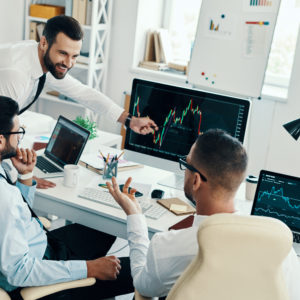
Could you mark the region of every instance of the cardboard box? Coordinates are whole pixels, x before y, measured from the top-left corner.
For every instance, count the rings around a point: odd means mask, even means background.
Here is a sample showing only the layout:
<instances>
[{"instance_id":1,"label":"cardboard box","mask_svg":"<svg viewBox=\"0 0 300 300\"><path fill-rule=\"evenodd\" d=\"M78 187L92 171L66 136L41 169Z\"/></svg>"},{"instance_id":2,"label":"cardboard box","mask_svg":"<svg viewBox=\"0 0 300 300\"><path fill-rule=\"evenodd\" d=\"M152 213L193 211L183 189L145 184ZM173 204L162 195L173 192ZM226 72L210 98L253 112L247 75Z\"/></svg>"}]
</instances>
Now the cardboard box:
<instances>
[{"instance_id":1,"label":"cardboard box","mask_svg":"<svg viewBox=\"0 0 300 300\"><path fill-rule=\"evenodd\" d=\"M65 10L65 7L61 6L57 6L40 4L34 4L30 5L30 16L35 17L43 18L48 19L52 18L52 17L64 14Z\"/></svg>"}]
</instances>

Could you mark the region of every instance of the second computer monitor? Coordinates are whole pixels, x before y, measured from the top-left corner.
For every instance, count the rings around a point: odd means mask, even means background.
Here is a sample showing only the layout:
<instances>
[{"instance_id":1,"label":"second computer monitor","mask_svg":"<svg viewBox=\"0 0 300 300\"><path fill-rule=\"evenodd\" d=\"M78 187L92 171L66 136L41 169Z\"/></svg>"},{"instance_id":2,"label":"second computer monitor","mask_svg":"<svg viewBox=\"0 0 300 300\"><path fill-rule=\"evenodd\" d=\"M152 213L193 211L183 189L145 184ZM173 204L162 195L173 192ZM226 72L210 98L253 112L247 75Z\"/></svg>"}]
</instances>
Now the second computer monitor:
<instances>
[{"instance_id":1,"label":"second computer monitor","mask_svg":"<svg viewBox=\"0 0 300 300\"><path fill-rule=\"evenodd\" d=\"M133 84L130 105L130 113L136 117L144 117L149 116L159 126L159 130L145 136L137 134L130 130L127 130L125 144L125 148L131 150L150 155L175 161L177 161L179 156L187 155L193 143L200 134L212 128L218 128L222 129L243 142L245 133L249 110L250 102L247 100L209 93L193 89L188 89L136 79L134 79Z\"/></svg>"}]
</instances>

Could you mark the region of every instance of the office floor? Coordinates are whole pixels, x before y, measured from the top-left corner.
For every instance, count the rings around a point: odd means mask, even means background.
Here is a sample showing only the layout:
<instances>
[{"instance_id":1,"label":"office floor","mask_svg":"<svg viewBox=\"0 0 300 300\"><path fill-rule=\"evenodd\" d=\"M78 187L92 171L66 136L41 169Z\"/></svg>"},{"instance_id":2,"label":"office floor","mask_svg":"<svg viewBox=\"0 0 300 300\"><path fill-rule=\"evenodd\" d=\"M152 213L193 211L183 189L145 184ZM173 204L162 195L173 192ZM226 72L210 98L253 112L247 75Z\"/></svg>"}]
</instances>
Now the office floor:
<instances>
[{"instance_id":1,"label":"office floor","mask_svg":"<svg viewBox=\"0 0 300 300\"><path fill-rule=\"evenodd\" d=\"M114 255L118 257L122 257L129 256L129 248L127 240L121 239L122 238L118 238L112 246L107 255ZM65 220L61 219L58 219L51 217L52 221L51 222L51 226L50 230L52 230L56 229L65 225ZM116 298L110 298L106 300L132 300L134 295L134 293L130 293L132 294L128 294L115 297Z\"/></svg>"}]
</instances>

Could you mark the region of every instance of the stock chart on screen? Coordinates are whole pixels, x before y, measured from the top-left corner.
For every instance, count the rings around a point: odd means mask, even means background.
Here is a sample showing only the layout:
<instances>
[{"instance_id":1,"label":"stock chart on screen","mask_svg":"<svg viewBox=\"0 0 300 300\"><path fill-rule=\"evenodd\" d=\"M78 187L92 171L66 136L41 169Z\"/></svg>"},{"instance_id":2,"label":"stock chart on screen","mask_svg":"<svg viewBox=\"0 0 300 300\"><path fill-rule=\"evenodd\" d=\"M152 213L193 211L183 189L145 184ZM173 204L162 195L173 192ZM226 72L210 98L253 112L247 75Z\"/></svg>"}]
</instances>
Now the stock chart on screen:
<instances>
[{"instance_id":1,"label":"stock chart on screen","mask_svg":"<svg viewBox=\"0 0 300 300\"><path fill-rule=\"evenodd\" d=\"M249 101L225 96L208 93L197 90L183 88L140 80L134 79L130 105L130 113L136 117L149 117L155 121L159 129L145 136L139 135L131 131L127 131L126 137L125 148L136 151L172 160L177 160L179 156L186 155L189 151L191 146L199 135L211 128L219 128L226 131L243 142L244 138L249 109Z\"/></svg>"}]
</instances>

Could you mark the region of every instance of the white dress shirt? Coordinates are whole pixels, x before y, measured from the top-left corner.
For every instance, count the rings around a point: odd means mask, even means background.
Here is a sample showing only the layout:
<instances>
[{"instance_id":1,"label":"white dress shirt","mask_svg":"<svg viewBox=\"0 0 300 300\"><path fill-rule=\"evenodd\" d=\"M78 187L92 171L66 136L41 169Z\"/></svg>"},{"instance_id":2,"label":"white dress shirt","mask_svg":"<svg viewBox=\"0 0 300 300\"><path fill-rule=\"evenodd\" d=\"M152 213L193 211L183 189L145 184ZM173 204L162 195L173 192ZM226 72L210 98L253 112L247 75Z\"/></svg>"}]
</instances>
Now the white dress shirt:
<instances>
[{"instance_id":1,"label":"white dress shirt","mask_svg":"<svg viewBox=\"0 0 300 300\"><path fill-rule=\"evenodd\" d=\"M13 44L4 44L0 45L0 95L10 97L19 103L20 109L24 107L32 101L36 93L39 79L43 74L38 55L38 42L31 40L18 42ZM46 85L75 100L86 107L89 108L115 122L116 122L124 110L116 104L109 98L100 92L83 84L79 81L68 74L62 79L55 79L48 71L46 79Z\"/></svg>"},{"instance_id":2,"label":"white dress shirt","mask_svg":"<svg viewBox=\"0 0 300 300\"><path fill-rule=\"evenodd\" d=\"M11 291L17 287L46 285L85 278L87 277L87 269L86 262L81 260L63 261L42 260L47 246L47 237L40 224L37 219L32 217L27 205L22 199L21 192L29 205L32 207L36 186L27 186L17 182L16 186L8 184L4 178L0 177L0 202L1 206L0 213L0 287L7 291ZM0 163L0 174L6 175Z\"/></svg>"},{"instance_id":3,"label":"white dress shirt","mask_svg":"<svg viewBox=\"0 0 300 300\"><path fill-rule=\"evenodd\" d=\"M131 271L135 288L143 295L151 297L159 296L158 297L166 296L178 278L183 272L198 252L197 233L199 226L206 216L196 215L194 221L193 226L189 228L180 230L174 230L155 234L150 242L148 238L148 231L146 221L144 216L140 214L136 214L127 216L127 231L130 250ZM291 300L300 300L300 264L293 248L283 263L283 270Z\"/></svg>"}]
</instances>

